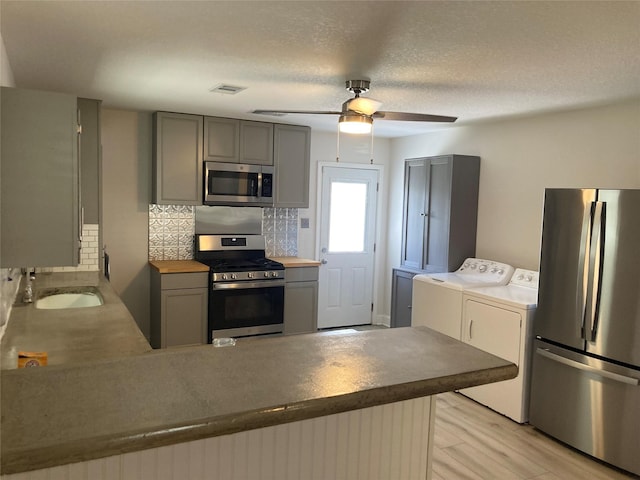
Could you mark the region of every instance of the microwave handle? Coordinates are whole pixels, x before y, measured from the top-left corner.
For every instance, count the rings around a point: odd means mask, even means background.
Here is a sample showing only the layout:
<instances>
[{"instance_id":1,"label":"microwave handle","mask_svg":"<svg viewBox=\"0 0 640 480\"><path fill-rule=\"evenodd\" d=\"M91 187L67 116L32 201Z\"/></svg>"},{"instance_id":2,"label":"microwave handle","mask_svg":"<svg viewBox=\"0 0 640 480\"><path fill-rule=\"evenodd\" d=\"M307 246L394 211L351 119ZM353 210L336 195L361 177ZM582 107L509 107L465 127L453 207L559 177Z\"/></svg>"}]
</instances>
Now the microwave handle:
<instances>
[{"instance_id":1,"label":"microwave handle","mask_svg":"<svg viewBox=\"0 0 640 480\"><path fill-rule=\"evenodd\" d=\"M257 189L257 197L260 198L262 197L262 172L259 172L257 175L258 188Z\"/></svg>"}]
</instances>

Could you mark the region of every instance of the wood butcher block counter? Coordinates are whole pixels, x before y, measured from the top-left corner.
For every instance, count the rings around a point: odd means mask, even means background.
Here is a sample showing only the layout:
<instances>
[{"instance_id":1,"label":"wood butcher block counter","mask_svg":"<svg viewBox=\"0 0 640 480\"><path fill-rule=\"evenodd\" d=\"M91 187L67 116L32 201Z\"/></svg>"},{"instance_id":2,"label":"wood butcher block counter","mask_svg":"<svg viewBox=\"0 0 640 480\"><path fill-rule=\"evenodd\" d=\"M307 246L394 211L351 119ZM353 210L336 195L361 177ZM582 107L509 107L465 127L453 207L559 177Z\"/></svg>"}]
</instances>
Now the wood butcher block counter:
<instances>
[{"instance_id":1,"label":"wood butcher block counter","mask_svg":"<svg viewBox=\"0 0 640 480\"><path fill-rule=\"evenodd\" d=\"M148 263L161 274L178 273L188 273L207 272L209 271L209 267L201 263L194 260L155 260Z\"/></svg>"},{"instance_id":2,"label":"wood butcher block counter","mask_svg":"<svg viewBox=\"0 0 640 480\"><path fill-rule=\"evenodd\" d=\"M6 474L48 468L46 478L91 478L91 468L105 471L118 464L112 478L125 478L127 464L136 471L142 463L201 455L218 461L238 459L238 468L249 468L262 458L275 472L280 464L274 465L273 451L257 451L277 444L280 430L254 443L243 436L215 454L201 453L147 453L146 449L176 448L188 441L194 452L207 452L215 440L278 427L294 429L285 438L294 438L319 419L357 412L357 416L336 420L337 436L345 428L350 428L348 435L369 431L355 423L368 410L425 399L433 410L430 395L516 377L517 366L424 327L341 333L317 333L280 337L239 340L235 346L217 348L210 345L148 352L140 355L99 361L2 372L2 436L1 473ZM412 421L404 428L421 441L431 443L433 418L419 416L418 426ZM223 472L206 478L302 478L299 473L289 475L240 473L228 475ZM77 477L65 470L64 477L55 466L80 462ZM278 451L294 448L301 455L305 436ZM166 478L201 478L196 474L176 474L174 462L174 475ZM225 448L247 449L243 454L231 453ZM133 460L136 451L147 460ZM204 459L191 469L204 468ZM264 464L254 471L266 472ZM331 428L318 435L325 438ZM419 467L428 469L427 459ZM424 473L410 478L427 478ZM156 478L152 472L142 478ZM313 447L307 453L313 458ZM402 478L391 474L388 478Z\"/></svg>"},{"instance_id":3,"label":"wood butcher block counter","mask_svg":"<svg viewBox=\"0 0 640 480\"><path fill-rule=\"evenodd\" d=\"M161 274L172 273L184 273L205 272L209 271L209 267L201 263L194 260L155 260L148 263ZM320 261L296 257L268 257L272 260L282 263L287 268L312 267L316 267L320 266Z\"/></svg>"},{"instance_id":4,"label":"wood butcher block counter","mask_svg":"<svg viewBox=\"0 0 640 480\"><path fill-rule=\"evenodd\" d=\"M287 268L312 267L320 267L320 261L296 257L269 257L270 259L283 264Z\"/></svg>"}]
</instances>

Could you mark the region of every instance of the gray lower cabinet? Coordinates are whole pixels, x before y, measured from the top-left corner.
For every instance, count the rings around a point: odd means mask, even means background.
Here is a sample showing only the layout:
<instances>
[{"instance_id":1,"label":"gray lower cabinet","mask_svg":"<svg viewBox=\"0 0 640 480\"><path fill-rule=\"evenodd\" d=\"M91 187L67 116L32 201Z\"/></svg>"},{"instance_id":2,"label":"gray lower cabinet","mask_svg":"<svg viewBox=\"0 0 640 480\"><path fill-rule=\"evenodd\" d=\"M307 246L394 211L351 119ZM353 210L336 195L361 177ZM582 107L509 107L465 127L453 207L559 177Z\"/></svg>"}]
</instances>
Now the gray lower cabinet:
<instances>
[{"instance_id":1,"label":"gray lower cabinet","mask_svg":"<svg viewBox=\"0 0 640 480\"><path fill-rule=\"evenodd\" d=\"M475 256L480 163L480 157L460 155L444 155L440 156L411 159L405 160L405 175L402 250L402 266L427 272L453 271L458 268L465 258Z\"/></svg>"},{"instance_id":2,"label":"gray lower cabinet","mask_svg":"<svg viewBox=\"0 0 640 480\"><path fill-rule=\"evenodd\" d=\"M159 204L182 205L202 205L203 195L203 157L202 148L203 120L202 116L177 113L157 112L154 116L153 167L153 203Z\"/></svg>"},{"instance_id":3,"label":"gray lower cabinet","mask_svg":"<svg viewBox=\"0 0 640 480\"><path fill-rule=\"evenodd\" d=\"M318 295L318 279L319 271L318 267L296 267L292 268L287 268L285 272L284 319L284 334L311 333L317 331Z\"/></svg>"},{"instance_id":4,"label":"gray lower cabinet","mask_svg":"<svg viewBox=\"0 0 640 480\"><path fill-rule=\"evenodd\" d=\"M276 176L274 206L289 208L308 208L309 204L310 151L310 128L302 126L280 125L274 125L274 156Z\"/></svg>"},{"instance_id":5,"label":"gray lower cabinet","mask_svg":"<svg viewBox=\"0 0 640 480\"><path fill-rule=\"evenodd\" d=\"M167 348L181 346L207 344L208 272L188 273L168 273L162 274L151 268L151 344L153 348Z\"/></svg>"},{"instance_id":6,"label":"gray lower cabinet","mask_svg":"<svg viewBox=\"0 0 640 480\"><path fill-rule=\"evenodd\" d=\"M81 220L80 180L78 154L79 139L77 97L65 94L3 87L0 91L1 99L1 128L0 154L2 159L1 184L0 188L1 196L1 267L54 266L74 266L79 263Z\"/></svg>"},{"instance_id":7,"label":"gray lower cabinet","mask_svg":"<svg viewBox=\"0 0 640 480\"><path fill-rule=\"evenodd\" d=\"M390 321L390 327L406 327L411 326L412 292L413 284L413 277L418 273L410 271L396 268L392 270L391 316Z\"/></svg>"}]
</instances>

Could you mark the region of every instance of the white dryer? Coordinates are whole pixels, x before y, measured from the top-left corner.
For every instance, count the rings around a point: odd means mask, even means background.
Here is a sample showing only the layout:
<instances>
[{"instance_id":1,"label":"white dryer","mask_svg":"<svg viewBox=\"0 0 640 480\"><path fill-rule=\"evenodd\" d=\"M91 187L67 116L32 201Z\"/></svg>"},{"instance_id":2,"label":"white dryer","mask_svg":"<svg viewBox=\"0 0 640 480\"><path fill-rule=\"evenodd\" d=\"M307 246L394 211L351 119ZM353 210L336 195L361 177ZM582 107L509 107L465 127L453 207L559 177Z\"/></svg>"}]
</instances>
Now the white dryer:
<instances>
[{"instance_id":1,"label":"white dryer","mask_svg":"<svg viewBox=\"0 0 640 480\"><path fill-rule=\"evenodd\" d=\"M463 292L463 332L462 341L480 349L514 363L518 366L518 375L515 379L459 390L462 394L520 423L528 422L529 392L533 317L537 304L538 280L538 272L521 269L516 269L508 285L500 286L472 288Z\"/></svg>"},{"instance_id":2,"label":"white dryer","mask_svg":"<svg viewBox=\"0 0 640 480\"><path fill-rule=\"evenodd\" d=\"M471 287L504 285L508 283L514 270L512 266L488 260L473 258L468 258L463 263L461 267L454 272L425 274L414 275L413 281L411 326L426 326L459 340L462 338L462 321L463 291Z\"/></svg>"}]
</instances>

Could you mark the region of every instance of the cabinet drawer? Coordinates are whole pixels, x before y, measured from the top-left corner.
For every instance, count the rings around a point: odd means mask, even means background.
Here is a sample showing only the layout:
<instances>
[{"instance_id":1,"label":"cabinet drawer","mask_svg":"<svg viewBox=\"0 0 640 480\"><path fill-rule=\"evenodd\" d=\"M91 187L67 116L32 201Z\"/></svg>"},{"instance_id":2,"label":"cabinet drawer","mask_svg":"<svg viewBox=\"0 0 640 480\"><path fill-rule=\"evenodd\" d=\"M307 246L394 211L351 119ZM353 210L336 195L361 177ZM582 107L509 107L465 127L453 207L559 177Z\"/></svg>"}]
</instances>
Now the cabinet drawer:
<instances>
[{"instance_id":1,"label":"cabinet drawer","mask_svg":"<svg viewBox=\"0 0 640 480\"><path fill-rule=\"evenodd\" d=\"M161 274L161 290L174 289L203 288L207 288L208 284L208 272L198 272L194 273L179 273Z\"/></svg>"},{"instance_id":2,"label":"cabinet drawer","mask_svg":"<svg viewBox=\"0 0 640 480\"><path fill-rule=\"evenodd\" d=\"M293 268L287 268L285 271L285 279L287 283L292 282L317 281L319 274L319 267L295 267Z\"/></svg>"}]
</instances>

